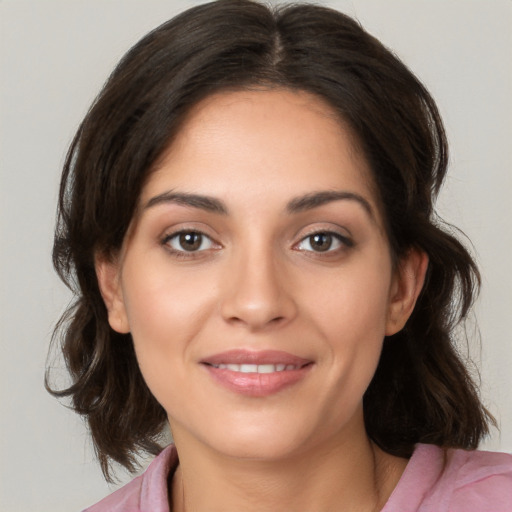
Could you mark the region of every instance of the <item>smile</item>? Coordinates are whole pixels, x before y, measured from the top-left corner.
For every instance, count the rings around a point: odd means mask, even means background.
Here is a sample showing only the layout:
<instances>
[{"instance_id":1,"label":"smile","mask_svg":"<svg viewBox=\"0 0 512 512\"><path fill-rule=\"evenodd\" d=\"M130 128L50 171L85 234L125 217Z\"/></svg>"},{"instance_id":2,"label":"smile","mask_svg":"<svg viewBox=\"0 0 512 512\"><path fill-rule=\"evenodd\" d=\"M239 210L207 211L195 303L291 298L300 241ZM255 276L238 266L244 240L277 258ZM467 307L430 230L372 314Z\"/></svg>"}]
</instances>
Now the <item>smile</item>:
<instances>
[{"instance_id":1,"label":"smile","mask_svg":"<svg viewBox=\"0 0 512 512\"><path fill-rule=\"evenodd\" d=\"M211 365L216 368L221 369L226 369L234 372L245 373L252 373L267 374L277 372L296 370L300 368L300 366L288 364L242 364L224 364L223 363L216 365Z\"/></svg>"},{"instance_id":2,"label":"smile","mask_svg":"<svg viewBox=\"0 0 512 512\"><path fill-rule=\"evenodd\" d=\"M207 371L214 383L236 394L251 397L264 397L272 395L299 383L305 379L314 365L312 360L302 358L286 352L269 350L270 351L250 351L242 349L236 349L208 357L201 361L202 365Z\"/></svg>"}]
</instances>

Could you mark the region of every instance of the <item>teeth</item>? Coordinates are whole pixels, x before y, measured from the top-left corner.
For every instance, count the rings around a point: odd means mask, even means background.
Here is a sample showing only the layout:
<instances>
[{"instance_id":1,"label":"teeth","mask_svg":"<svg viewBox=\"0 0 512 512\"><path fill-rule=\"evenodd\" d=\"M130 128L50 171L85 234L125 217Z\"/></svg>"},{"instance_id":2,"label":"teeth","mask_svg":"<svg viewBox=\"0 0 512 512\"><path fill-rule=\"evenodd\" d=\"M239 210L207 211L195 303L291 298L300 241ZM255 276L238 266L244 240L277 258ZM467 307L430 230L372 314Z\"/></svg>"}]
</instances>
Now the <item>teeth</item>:
<instances>
[{"instance_id":1,"label":"teeth","mask_svg":"<svg viewBox=\"0 0 512 512\"><path fill-rule=\"evenodd\" d=\"M258 365L250 364L241 364L239 370L237 371L240 371L242 373L257 373L258 371ZM232 371L236 371L238 370L234 370Z\"/></svg>"},{"instance_id":2,"label":"teeth","mask_svg":"<svg viewBox=\"0 0 512 512\"><path fill-rule=\"evenodd\" d=\"M258 373L272 373L276 371L276 366L271 364L267 364L265 365L259 365L259 367L257 369Z\"/></svg>"},{"instance_id":3,"label":"teeth","mask_svg":"<svg viewBox=\"0 0 512 512\"><path fill-rule=\"evenodd\" d=\"M293 365L277 364L278 365L270 364L263 364L259 365L253 364L219 364L213 366L220 369L225 369L236 372L245 373L269 373L285 371L294 370L298 369L298 366Z\"/></svg>"}]
</instances>

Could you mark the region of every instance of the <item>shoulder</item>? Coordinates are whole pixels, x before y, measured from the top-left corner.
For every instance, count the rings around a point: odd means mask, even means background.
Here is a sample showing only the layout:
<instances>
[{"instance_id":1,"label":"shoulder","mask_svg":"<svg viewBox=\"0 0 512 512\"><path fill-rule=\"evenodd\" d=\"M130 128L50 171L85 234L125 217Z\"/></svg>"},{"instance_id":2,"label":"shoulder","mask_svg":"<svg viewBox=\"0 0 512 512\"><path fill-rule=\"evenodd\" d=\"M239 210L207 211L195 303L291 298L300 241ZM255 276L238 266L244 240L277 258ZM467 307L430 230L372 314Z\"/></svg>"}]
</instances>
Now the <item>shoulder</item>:
<instances>
[{"instance_id":1,"label":"shoulder","mask_svg":"<svg viewBox=\"0 0 512 512\"><path fill-rule=\"evenodd\" d=\"M144 473L131 481L96 504L84 510L83 512L169 512L168 475L176 468L178 463L175 447L171 445L166 448L153 460Z\"/></svg>"},{"instance_id":2,"label":"shoulder","mask_svg":"<svg viewBox=\"0 0 512 512\"><path fill-rule=\"evenodd\" d=\"M496 512L512 512L512 455L504 453L458 450L451 449L446 451L446 467L443 478L448 481L449 486L451 481L452 491L448 490L450 497L450 508L453 512L472 510L492 510Z\"/></svg>"},{"instance_id":3,"label":"shoulder","mask_svg":"<svg viewBox=\"0 0 512 512\"><path fill-rule=\"evenodd\" d=\"M435 445L418 444L400 480L382 512L512 512L512 455L501 453L455 449L444 449Z\"/></svg>"}]
</instances>

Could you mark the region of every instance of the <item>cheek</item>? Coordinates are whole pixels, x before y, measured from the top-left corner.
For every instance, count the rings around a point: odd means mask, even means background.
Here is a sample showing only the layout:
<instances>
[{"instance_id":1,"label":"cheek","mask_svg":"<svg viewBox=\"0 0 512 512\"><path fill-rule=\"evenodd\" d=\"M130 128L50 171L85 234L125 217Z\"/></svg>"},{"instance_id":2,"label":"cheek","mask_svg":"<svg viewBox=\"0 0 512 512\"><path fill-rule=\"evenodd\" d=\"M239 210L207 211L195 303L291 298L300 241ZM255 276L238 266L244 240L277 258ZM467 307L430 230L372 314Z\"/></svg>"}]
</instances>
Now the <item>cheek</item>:
<instances>
[{"instance_id":1,"label":"cheek","mask_svg":"<svg viewBox=\"0 0 512 512\"><path fill-rule=\"evenodd\" d=\"M172 382L176 382L185 377L185 363L192 358L193 342L216 303L211 287L204 286L204 279L200 290L196 280L173 274L155 266L147 265L152 269L142 272L134 272L130 265L125 264L125 276L123 287L123 293L126 313L140 369L149 387L158 400L173 389Z\"/></svg>"},{"instance_id":2,"label":"cheek","mask_svg":"<svg viewBox=\"0 0 512 512\"><path fill-rule=\"evenodd\" d=\"M326 336L329 338L335 364L343 368L339 375L344 385L354 386L354 396L360 395L356 390L364 392L374 374L380 355L385 334L386 318L386 301L371 300L364 294L359 297L351 293L349 305L345 302L340 304L337 311L332 310L331 321L326 328Z\"/></svg>"},{"instance_id":3,"label":"cheek","mask_svg":"<svg viewBox=\"0 0 512 512\"><path fill-rule=\"evenodd\" d=\"M318 283L311 291L309 303L319 321L329 332L331 336L336 333L351 336L373 337L383 338L389 309L389 301L391 277L391 264L386 264L386 258L381 258L384 262L376 261L360 260L357 265L347 266L335 274L327 276L322 283Z\"/></svg>"},{"instance_id":4,"label":"cheek","mask_svg":"<svg viewBox=\"0 0 512 512\"><path fill-rule=\"evenodd\" d=\"M329 347L329 357L333 359L336 371L332 376L338 381L332 388L352 390L346 396L360 397L373 377L380 355L385 334L389 309L389 297L391 274L389 265L373 261L350 267L346 273L340 272L336 279L331 279L329 283L325 283L324 292L317 294L309 300L311 307L310 312Z\"/></svg>"},{"instance_id":5,"label":"cheek","mask_svg":"<svg viewBox=\"0 0 512 512\"><path fill-rule=\"evenodd\" d=\"M202 277L193 272L186 273L174 270L167 265L156 259L147 263L142 273L136 265L126 264L123 294L126 311L131 331L134 338L144 340L145 343L155 343L159 340L167 342L177 334L184 337L200 324L200 320L206 311L215 303L214 288Z\"/></svg>"}]
</instances>

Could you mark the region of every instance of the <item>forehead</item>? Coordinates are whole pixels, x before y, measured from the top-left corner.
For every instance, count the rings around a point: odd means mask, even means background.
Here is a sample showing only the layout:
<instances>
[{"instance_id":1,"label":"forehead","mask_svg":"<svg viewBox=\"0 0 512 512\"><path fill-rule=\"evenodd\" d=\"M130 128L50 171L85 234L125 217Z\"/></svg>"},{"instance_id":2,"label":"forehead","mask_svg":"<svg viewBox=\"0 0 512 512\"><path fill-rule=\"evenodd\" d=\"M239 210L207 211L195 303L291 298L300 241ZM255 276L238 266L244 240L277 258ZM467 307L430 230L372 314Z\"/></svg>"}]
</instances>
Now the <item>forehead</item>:
<instances>
[{"instance_id":1,"label":"forehead","mask_svg":"<svg viewBox=\"0 0 512 512\"><path fill-rule=\"evenodd\" d=\"M377 206L371 172L352 132L327 103L308 92L273 89L217 93L198 103L190 112L178 133L155 167L143 190L141 202L145 202L154 195L176 188L188 192L206 193L210 195L235 197L242 194L247 198L258 196L261 201L269 201L285 191L289 197L319 190L335 190L342 189L366 195Z\"/></svg>"}]
</instances>

